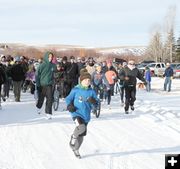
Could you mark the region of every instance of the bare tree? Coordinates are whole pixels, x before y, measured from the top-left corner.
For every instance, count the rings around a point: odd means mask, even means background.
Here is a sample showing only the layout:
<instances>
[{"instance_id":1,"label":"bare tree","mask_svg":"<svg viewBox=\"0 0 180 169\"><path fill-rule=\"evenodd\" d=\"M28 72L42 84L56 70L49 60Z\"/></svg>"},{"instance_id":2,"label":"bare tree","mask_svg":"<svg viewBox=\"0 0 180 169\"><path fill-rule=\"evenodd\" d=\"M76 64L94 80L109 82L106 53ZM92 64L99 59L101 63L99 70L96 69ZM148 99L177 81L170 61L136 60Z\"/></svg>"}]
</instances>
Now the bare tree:
<instances>
[{"instance_id":1,"label":"bare tree","mask_svg":"<svg viewBox=\"0 0 180 169\"><path fill-rule=\"evenodd\" d=\"M155 60L157 62L161 62L163 59L163 49L162 36L160 32L160 27L156 25L154 28L155 29L151 34L151 39L149 44L147 48L146 55L147 53L147 58L153 60Z\"/></svg>"},{"instance_id":2,"label":"bare tree","mask_svg":"<svg viewBox=\"0 0 180 169\"><path fill-rule=\"evenodd\" d=\"M173 7L170 7L167 14L165 18L165 22L164 26L165 30L165 39L164 50L165 60L172 62L173 62L175 55L174 57L175 51L175 47L174 49L175 44L174 31L174 27L176 11L176 6L171 6Z\"/></svg>"},{"instance_id":3,"label":"bare tree","mask_svg":"<svg viewBox=\"0 0 180 169\"><path fill-rule=\"evenodd\" d=\"M179 37L176 43L176 61L179 62L180 62L180 37Z\"/></svg>"}]
</instances>

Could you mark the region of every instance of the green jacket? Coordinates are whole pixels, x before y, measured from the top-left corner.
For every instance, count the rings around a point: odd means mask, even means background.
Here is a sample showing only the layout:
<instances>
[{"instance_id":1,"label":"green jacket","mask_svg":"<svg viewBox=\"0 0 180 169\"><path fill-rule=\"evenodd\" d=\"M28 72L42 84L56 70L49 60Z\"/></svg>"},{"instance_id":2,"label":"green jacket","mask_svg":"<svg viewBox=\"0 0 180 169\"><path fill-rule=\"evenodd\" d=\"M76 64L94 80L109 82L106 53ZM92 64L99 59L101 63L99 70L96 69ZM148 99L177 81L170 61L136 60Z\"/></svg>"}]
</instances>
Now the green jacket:
<instances>
[{"instance_id":1,"label":"green jacket","mask_svg":"<svg viewBox=\"0 0 180 169\"><path fill-rule=\"evenodd\" d=\"M46 52L43 59L43 63L39 65L39 66L36 73L36 83L37 87L51 85L53 84L53 76L54 72L56 69L56 65L51 62L50 63L48 58L50 53L51 52Z\"/></svg>"}]
</instances>

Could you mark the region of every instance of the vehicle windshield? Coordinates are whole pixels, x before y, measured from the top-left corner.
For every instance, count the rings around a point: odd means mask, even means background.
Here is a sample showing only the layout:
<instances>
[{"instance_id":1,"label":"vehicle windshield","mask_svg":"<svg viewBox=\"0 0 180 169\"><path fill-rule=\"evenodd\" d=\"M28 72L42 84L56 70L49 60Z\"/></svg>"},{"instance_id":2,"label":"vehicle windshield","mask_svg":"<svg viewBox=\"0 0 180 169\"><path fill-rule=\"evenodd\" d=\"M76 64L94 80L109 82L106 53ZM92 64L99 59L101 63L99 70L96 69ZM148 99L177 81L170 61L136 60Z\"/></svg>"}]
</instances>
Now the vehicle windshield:
<instances>
[{"instance_id":1,"label":"vehicle windshield","mask_svg":"<svg viewBox=\"0 0 180 169\"><path fill-rule=\"evenodd\" d=\"M171 64L171 66L173 69L177 67L177 64Z\"/></svg>"},{"instance_id":2,"label":"vehicle windshield","mask_svg":"<svg viewBox=\"0 0 180 169\"><path fill-rule=\"evenodd\" d=\"M155 64L149 64L148 67L155 67Z\"/></svg>"},{"instance_id":3,"label":"vehicle windshield","mask_svg":"<svg viewBox=\"0 0 180 169\"><path fill-rule=\"evenodd\" d=\"M142 63L137 66L139 68L143 68L147 66L148 65L150 64L148 63Z\"/></svg>"},{"instance_id":4,"label":"vehicle windshield","mask_svg":"<svg viewBox=\"0 0 180 169\"><path fill-rule=\"evenodd\" d=\"M180 69L180 64L178 64L176 68L176 69Z\"/></svg>"}]
</instances>

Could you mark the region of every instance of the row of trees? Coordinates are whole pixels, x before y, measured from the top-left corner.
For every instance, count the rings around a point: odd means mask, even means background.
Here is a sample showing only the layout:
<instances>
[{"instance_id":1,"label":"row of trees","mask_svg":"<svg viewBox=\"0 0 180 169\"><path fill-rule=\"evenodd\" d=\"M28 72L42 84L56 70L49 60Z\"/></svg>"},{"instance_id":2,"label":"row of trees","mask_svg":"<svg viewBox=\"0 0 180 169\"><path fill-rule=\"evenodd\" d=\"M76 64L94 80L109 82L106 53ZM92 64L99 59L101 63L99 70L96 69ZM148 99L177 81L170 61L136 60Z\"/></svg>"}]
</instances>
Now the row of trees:
<instances>
[{"instance_id":1,"label":"row of trees","mask_svg":"<svg viewBox=\"0 0 180 169\"><path fill-rule=\"evenodd\" d=\"M180 62L180 36L176 41L174 34L174 25L175 21L176 7L174 6L172 7L170 7L166 17L165 18L164 26L163 27L158 25L154 26L154 29L151 34L150 42L147 48L147 51L146 55L147 59L155 60L157 62Z\"/></svg>"},{"instance_id":2,"label":"row of trees","mask_svg":"<svg viewBox=\"0 0 180 169\"><path fill-rule=\"evenodd\" d=\"M48 46L44 48L34 47L26 46L26 45L19 47L15 45L9 45L8 48L6 48L2 47L3 51L2 55L3 53L4 55L19 56L24 56L31 59L34 58L42 58L45 52L48 50L54 53L55 56L59 57L68 56L66 57L75 56L76 58L79 57L83 57L87 58L92 57L97 61L102 61L111 59L112 61L114 57L115 58L127 60L134 59L137 63L143 60L144 56L136 56L131 53L119 53L121 54L111 52L107 53L104 53L99 50L101 49L95 48L85 48L61 47L59 44L59 47L54 47ZM4 44L0 45L3 46Z\"/></svg>"}]
</instances>

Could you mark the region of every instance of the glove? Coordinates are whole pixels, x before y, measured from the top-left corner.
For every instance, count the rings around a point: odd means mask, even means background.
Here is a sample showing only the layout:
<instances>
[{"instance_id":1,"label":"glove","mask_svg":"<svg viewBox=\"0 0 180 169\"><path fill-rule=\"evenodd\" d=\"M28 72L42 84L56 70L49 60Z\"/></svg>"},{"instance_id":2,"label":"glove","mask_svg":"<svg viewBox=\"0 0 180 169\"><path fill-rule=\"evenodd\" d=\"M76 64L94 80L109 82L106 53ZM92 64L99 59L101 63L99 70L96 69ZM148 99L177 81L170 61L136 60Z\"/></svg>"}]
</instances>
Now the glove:
<instances>
[{"instance_id":1,"label":"glove","mask_svg":"<svg viewBox=\"0 0 180 169\"><path fill-rule=\"evenodd\" d=\"M94 97L89 97L87 100L88 102L92 104L96 104L97 103L96 99L92 98Z\"/></svg>"},{"instance_id":2,"label":"glove","mask_svg":"<svg viewBox=\"0 0 180 169\"><path fill-rule=\"evenodd\" d=\"M171 76L171 80L173 80L173 76Z\"/></svg>"},{"instance_id":3,"label":"glove","mask_svg":"<svg viewBox=\"0 0 180 169\"><path fill-rule=\"evenodd\" d=\"M76 109L73 103L71 103L67 106L67 110L70 112L75 112L76 110Z\"/></svg>"}]
</instances>

